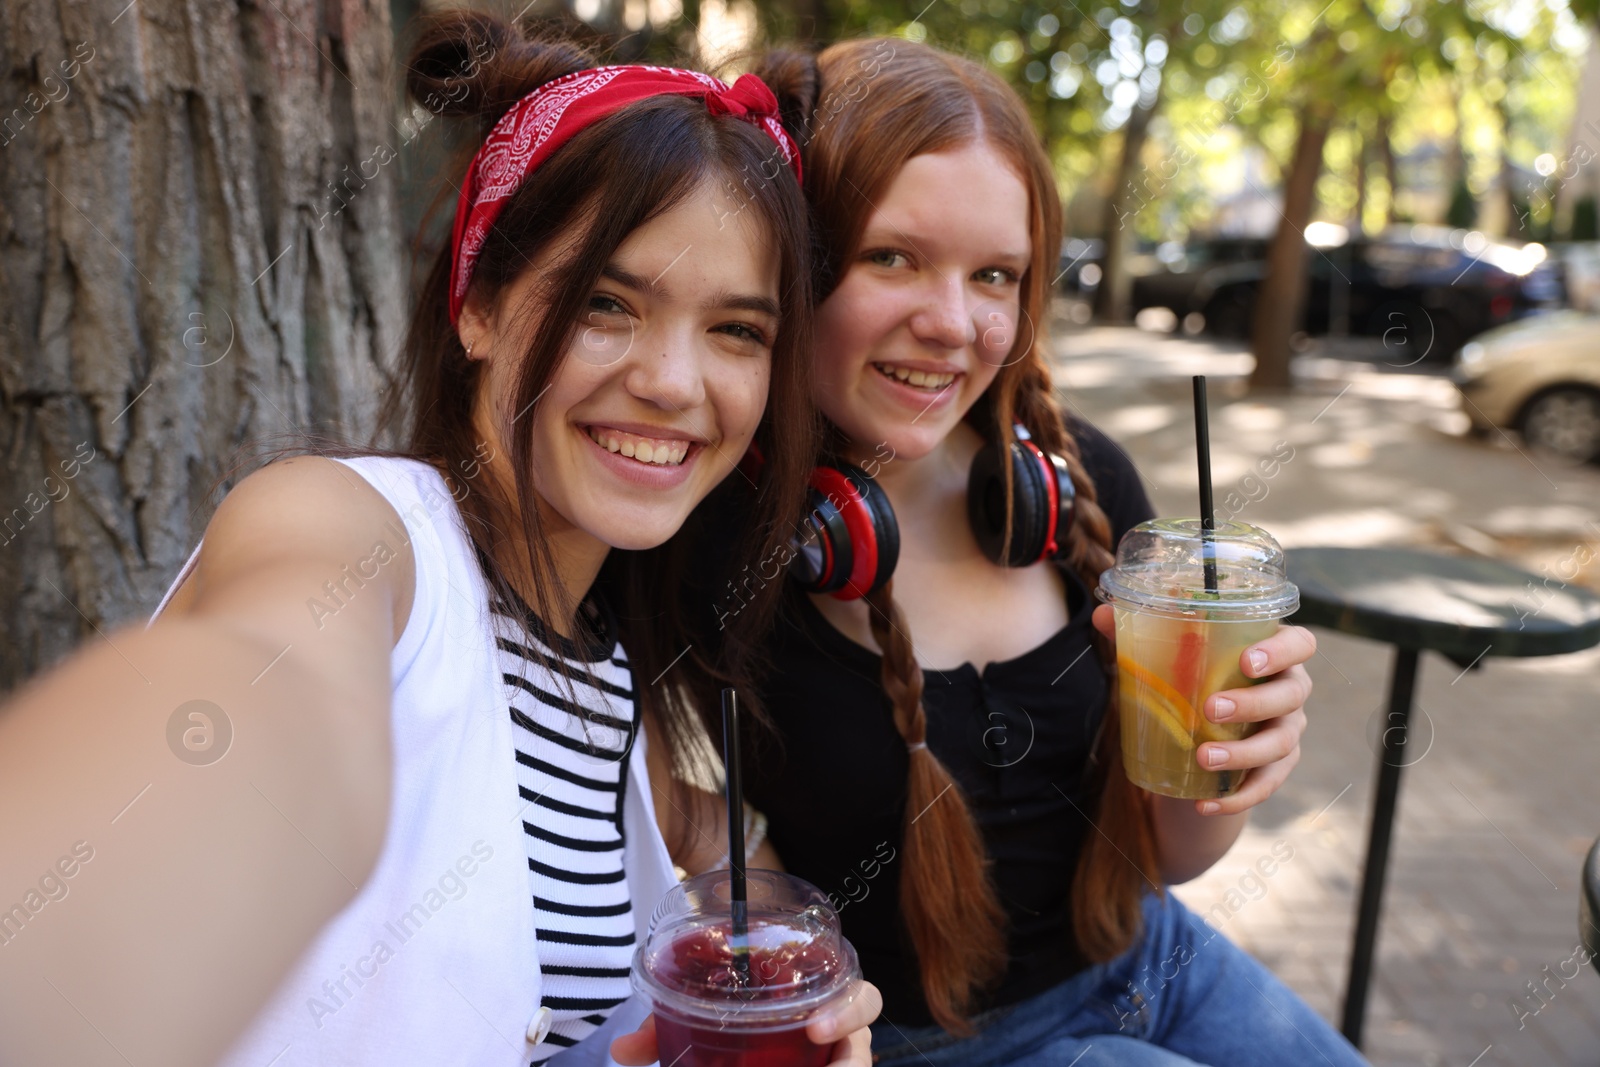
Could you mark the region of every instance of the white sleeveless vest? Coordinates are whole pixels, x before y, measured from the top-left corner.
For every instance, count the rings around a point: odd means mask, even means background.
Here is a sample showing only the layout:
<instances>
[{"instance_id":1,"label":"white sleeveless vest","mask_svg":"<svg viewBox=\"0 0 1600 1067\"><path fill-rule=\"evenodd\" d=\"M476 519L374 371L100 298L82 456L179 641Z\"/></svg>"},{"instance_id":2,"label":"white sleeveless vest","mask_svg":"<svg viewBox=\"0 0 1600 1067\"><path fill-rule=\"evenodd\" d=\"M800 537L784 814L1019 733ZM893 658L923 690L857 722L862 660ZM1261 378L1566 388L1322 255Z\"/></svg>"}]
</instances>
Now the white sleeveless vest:
<instances>
[{"instance_id":1,"label":"white sleeveless vest","mask_svg":"<svg viewBox=\"0 0 1600 1067\"><path fill-rule=\"evenodd\" d=\"M549 1011L541 1008L541 977L508 707L494 647L487 587L444 481L436 470L418 461L369 456L341 461L384 494L404 522L384 539L392 552L409 538L416 563L416 590L409 620L391 656L393 767L391 805L385 841L376 866L353 900L325 926L223 1062L224 1067L322 1067L401 1064L522 1067L549 1029ZM675 884L670 858L656 823L641 734L629 764L625 813L627 875L640 939L655 903ZM549 1062L567 1067L610 1063L609 1040L635 1028L647 1010L637 997L617 1009L598 1033ZM150 619L157 617L195 564L198 546Z\"/></svg>"}]
</instances>

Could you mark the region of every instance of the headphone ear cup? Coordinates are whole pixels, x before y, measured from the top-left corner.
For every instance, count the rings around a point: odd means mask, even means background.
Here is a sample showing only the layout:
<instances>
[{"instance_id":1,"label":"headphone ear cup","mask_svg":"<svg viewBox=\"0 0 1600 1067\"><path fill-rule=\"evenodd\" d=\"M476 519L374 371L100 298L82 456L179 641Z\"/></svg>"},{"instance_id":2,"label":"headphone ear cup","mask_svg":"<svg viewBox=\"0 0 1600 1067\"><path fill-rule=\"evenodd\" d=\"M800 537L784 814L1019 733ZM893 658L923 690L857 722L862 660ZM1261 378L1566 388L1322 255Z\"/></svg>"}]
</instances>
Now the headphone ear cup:
<instances>
[{"instance_id":1,"label":"headphone ear cup","mask_svg":"<svg viewBox=\"0 0 1600 1067\"><path fill-rule=\"evenodd\" d=\"M1029 443L1011 444L1009 449L1016 489L1014 494L1012 550L1006 565L1014 567L1029 565L1043 558L1051 522L1050 496L1041 464L1043 454Z\"/></svg>"},{"instance_id":2,"label":"headphone ear cup","mask_svg":"<svg viewBox=\"0 0 1600 1067\"><path fill-rule=\"evenodd\" d=\"M791 544L794 553L788 568L789 576L809 593L833 592L845 586L853 567L853 553L850 535L841 512L824 492L813 487L808 489L806 509L798 534Z\"/></svg>"},{"instance_id":3,"label":"headphone ear cup","mask_svg":"<svg viewBox=\"0 0 1600 1067\"><path fill-rule=\"evenodd\" d=\"M1071 529L1076 517L1076 488L1065 460L1053 454L1046 453L1058 488L1057 497L1057 505L1058 515L1054 538L1057 545L1056 555L1063 555L1066 551Z\"/></svg>"},{"instance_id":4,"label":"headphone ear cup","mask_svg":"<svg viewBox=\"0 0 1600 1067\"><path fill-rule=\"evenodd\" d=\"M999 565L1012 567L1025 566L1040 559L1044 551L1049 527L1049 494L1037 459L1026 451L1026 444L1014 443L1003 451L1000 443L990 441L975 456L969 475L968 498L969 524L984 554ZM1007 515L1002 457L1011 464L1013 489L1011 545L1008 552L1005 542L1005 528Z\"/></svg>"},{"instance_id":5,"label":"headphone ear cup","mask_svg":"<svg viewBox=\"0 0 1600 1067\"><path fill-rule=\"evenodd\" d=\"M885 584L893 574L899 555L899 527L886 494L869 475L857 467L821 465L812 471L806 530L796 546L796 557L791 564L791 572L808 592L829 593L842 600L857 599Z\"/></svg>"},{"instance_id":6,"label":"headphone ear cup","mask_svg":"<svg viewBox=\"0 0 1600 1067\"><path fill-rule=\"evenodd\" d=\"M868 588L863 593L877 590L886 584L892 577L897 565L900 548L900 536L897 519L887 495L871 476L858 467L846 466L842 469L857 490L872 516L872 524L877 552L877 563Z\"/></svg>"},{"instance_id":7,"label":"headphone ear cup","mask_svg":"<svg viewBox=\"0 0 1600 1067\"><path fill-rule=\"evenodd\" d=\"M996 442L990 441L983 446L974 458L970 469L967 497L967 508L970 527L984 555L991 560L999 562L1003 554L1003 539L1006 514L1005 488L1000 466L1000 448Z\"/></svg>"}]
</instances>

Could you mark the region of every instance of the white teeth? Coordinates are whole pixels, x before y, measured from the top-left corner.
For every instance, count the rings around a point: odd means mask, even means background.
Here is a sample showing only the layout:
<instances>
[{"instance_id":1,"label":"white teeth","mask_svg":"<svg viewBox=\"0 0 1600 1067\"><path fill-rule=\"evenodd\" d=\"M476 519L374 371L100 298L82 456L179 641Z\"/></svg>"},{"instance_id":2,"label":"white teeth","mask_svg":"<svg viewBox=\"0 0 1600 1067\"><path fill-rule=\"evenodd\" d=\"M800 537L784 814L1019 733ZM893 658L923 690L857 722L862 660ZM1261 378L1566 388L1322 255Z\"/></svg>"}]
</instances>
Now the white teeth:
<instances>
[{"instance_id":1,"label":"white teeth","mask_svg":"<svg viewBox=\"0 0 1600 1067\"><path fill-rule=\"evenodd\" d=\"M939 373L927 372L884 364L874 364L875 368L884 375L918 388L937 390L945 388L955 380L955 375L950 373Z\"/></svg>"},{"instance_id":2,"label":"white teeth","mask_svg":"<svg viewBox=\"0 0 1600 1067\"><path fill-rule=\"evenodd\" d=\"M648 441L617 437L598 428L590 428L587 432L592 440L612 453L617 453L643 463L660 466L681 464L688 453L688 443L673 443L665 442L654 444Z\"/></svg>"}]
</instances>

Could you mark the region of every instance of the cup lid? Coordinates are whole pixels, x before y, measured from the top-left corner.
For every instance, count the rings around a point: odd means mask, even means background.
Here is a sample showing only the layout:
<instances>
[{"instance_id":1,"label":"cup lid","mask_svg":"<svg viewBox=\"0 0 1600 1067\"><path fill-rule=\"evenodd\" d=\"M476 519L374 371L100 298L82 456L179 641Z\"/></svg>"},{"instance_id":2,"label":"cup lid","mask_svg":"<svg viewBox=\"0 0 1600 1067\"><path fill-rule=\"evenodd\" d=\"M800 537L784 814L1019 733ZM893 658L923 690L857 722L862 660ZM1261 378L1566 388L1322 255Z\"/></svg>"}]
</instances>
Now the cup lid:
<instances>
[{"instance_id":1,"label":"cup lid","mask_svg":"<svg viewBox=\"0 0 1600 1067\"><path fill-rule=\"evenodd\" d=\"M736 1014L739 1029L790 1028L847 989L862 975L856 953L841 933L838 917L824 893L806 881L778 872L750 868L747 872L748 927L750 951L749 981L736 966L732 949L731 872L719 869L686 880L667 893L653 913L645 936L635 954L632 979L637 992L680 1015L728 1026Z\"/></svg>"},{"instance_id":2,"label":"cup lid","mask_svg":"<svg viewBox=\"0 0 1600 1067\"><path fill-rule=\"evenodd\" d=\"M1298 609L1298 590L1287 578L1284 551L1272 535L1258 526L1234 521L1219 523L1214 531L1205 531L1197 518L1169 518L1146 521L1125 532L1118 545L1115 565L1101 574L1098 594L1109 602L1123 602L1135 609L1154 613L1219 620L1282 618ZM1207 588L1206 562L1214 564L1216 589Z\"/></svg>"}]
</instances>

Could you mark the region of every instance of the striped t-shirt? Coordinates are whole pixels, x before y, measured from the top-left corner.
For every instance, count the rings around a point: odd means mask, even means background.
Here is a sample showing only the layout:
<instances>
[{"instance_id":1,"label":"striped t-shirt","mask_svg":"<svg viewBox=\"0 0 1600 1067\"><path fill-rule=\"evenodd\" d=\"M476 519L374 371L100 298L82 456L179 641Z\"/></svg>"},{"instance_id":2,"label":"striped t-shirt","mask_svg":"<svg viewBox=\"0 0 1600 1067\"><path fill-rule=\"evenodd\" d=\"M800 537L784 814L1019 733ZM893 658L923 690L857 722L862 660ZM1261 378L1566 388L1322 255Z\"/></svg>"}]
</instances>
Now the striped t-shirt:
<instances>
[{"instance_id":1,"label":"striped t-shirt","mask_svg":"<svg viewBox=\"0 0 1600 1067\"><path fill-rule=\"evenodd\" d=\"M628 763L639 722L632 675L611 619L592 607L591 624L599 639L587 647L550 632L520 598L512 609L497 598L493 602L497 646L512 719L516 768L544 988L541 1004L553 1012L550 1034L535 1050L530 1064L540 1064L590 1035L630 995L629 968L636 939L632 905L623 865L625 841L623 815Z\"/></svg>"}]
</instances>

